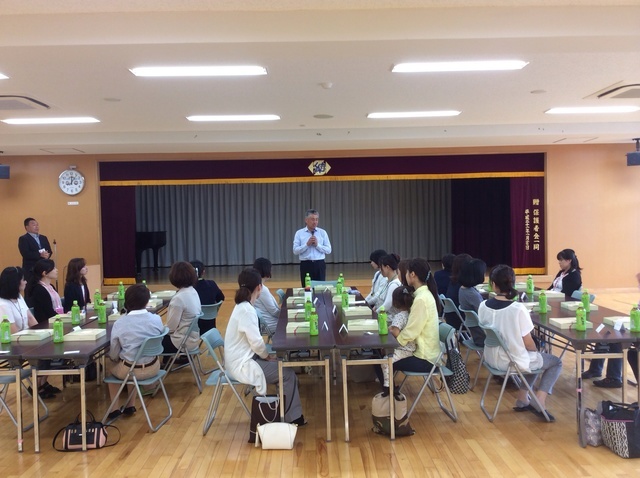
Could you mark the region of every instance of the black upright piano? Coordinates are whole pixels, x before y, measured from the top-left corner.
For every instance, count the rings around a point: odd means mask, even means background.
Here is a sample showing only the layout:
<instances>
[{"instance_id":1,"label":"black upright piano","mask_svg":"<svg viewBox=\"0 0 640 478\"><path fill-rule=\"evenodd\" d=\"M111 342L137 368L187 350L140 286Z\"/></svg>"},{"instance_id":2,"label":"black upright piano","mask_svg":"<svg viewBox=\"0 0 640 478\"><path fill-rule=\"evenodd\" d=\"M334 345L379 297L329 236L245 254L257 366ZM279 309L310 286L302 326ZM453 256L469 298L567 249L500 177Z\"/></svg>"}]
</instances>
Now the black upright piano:
<instances>
[{"instance_id":1,"label":"black upright piano","mask_svg":"<svg viewBox=\"0 0 640 478\"><path fill-rule=\"evenodd\" d=\"M154 232L136 232L136 239L135 243L136 251L136 270L138 274L141 273L142 252L148 249L153 249L153 259L154 263L153 270L158 272L158 253L160 248L166 245L167 240L166 237L166 231L158 231Z\"/></svg>"}]
</instances>

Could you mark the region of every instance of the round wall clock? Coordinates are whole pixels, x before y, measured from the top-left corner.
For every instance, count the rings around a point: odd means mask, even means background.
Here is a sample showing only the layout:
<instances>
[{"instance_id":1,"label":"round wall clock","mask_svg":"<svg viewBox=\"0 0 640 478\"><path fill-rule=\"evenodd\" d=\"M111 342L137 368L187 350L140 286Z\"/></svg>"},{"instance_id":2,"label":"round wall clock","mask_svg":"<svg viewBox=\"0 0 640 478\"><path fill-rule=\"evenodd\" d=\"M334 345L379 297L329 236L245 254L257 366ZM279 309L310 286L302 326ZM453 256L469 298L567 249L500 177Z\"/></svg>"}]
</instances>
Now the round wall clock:
<instances>
[{"instance_id":1,"label":"round wall clock","mask_svg":"<svg viewBox=\"0 0 640 478\"><path fill-rule=\"evenodd\" d=\"M73 169L69 169L62 172L59 177L59 187L64 194L71 195L76 195L80 193L83 189L85 185L85 179L79 171Z\"/></svg>"}]
</instances>

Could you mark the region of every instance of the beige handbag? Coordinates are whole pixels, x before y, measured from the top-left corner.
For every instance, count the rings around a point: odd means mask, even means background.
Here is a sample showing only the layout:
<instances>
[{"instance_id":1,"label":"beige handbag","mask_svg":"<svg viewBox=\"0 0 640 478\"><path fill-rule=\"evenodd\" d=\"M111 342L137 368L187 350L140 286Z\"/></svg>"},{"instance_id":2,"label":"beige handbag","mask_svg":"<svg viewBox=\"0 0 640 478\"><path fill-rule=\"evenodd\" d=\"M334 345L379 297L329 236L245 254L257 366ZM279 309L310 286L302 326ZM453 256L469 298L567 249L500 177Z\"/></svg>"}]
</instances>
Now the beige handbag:
<instances>
[{"instance_id":1,"label":"beige handbag","mask_svg":"<svg viewBox=\"0 0 640 478\"><path fill-rule=\"evenodd\" d=\"M292 449L297 431L297 426L292 424L281 422L273 422L257 426L257 432L256 436L255 447L258 447L261 441L263 449Z\"/></svg>"}]
</instances>

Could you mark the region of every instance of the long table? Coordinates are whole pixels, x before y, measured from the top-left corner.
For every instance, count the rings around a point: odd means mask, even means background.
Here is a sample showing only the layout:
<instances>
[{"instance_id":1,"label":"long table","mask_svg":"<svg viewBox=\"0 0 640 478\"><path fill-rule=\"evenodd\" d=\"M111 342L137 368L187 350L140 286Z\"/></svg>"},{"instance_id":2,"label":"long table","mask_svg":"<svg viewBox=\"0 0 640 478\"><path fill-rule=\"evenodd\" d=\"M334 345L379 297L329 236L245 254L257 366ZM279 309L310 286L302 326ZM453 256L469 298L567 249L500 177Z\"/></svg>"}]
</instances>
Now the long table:
<instances>
[{"instance_id":1,"label":"long table","mask_svg":"<svg viewBox=\"0 0 640 478\"><path fill-rule=\"evenodd\" d=\"M548 319L554 318L575 317L575 313L561 307L561 299L548 299L549 310L547 314L541 314L535 311L531 313L532 320L542 341L550 345L555 341L574 350L576 358L576 405L577 425L580 445L585 447L583 412L583 395L584 391L582 385L583 359L622 359L626 364L627 358L627 349L633 344L640 342L640 333L633 333L629 331L618 331L606 324L600 332L596 331L603 322L603 317L621 316L619 312L603 307L590 311L587 315L587 320L593 323L593 327L583 331L577 331L573 328L563 329L551 324ZM622 352L598 353L589 350L590 346L596 343L622 343ZM626 367L623 366L622 389L623 402L626 395ZM638 392L638 400L640 400L640 386Z\"/></svg>"},{"instance_id":2,"label":"long table","mask_svg":"<svg viewBox=\"0 0 640 478\"><path fill-rule=\"evenodd\" d=\"M24 361L28 361L31 365L32 375L34 431L35 453L40 451L39 432L37 382L37 376L70 375L78 375L80 379L81 404L82 448L86 452L86 401L85 372L86 366L104 355L110 346L110 334L113 321L108 321L104 324L98 324L95 311L91 311L79 324L81 328L106 328L106 334L97 340L83 341L73 341L66 337L64 343L53 343L52 338L33 342L14 342L0 345L0 360L6 360L15 368L16 378L16 417L18 432L17 442L19 452L23 451L22 399L20 382L21 378L21 368ZM53 369L38 369L38 362L45 360L58 360L56 359L72 360L75 368ZM167 306L169 300L164 300L162 304L148 310L153 313L158 313ZM32 328L40 329L53 327L47 322L37 324ZM75 326L65 322L64 327L64 334L69 333Z\"/></svg>"},{"instance_id":3,"label":"long table","mask_svg":"<svg viewBox=\"0 0 640 478\"><path fill-rule=\"evenodd\" d=\"M340 307L334 306L330 292L325 291L314 294L315 307L318 314L318 320L319 336L311 336L307 333L299 334L287 334L288 314L285 299L281 312L275 334L272 339L272 348L277 353L279 366L279 380L283 380L282 371L283 367L309 366L324 366L327 437L327 441L331 441L330 401L330 375L329 358L332 353L356 349L382 349L388 352L399 346L398 341L392 335L380 336L377 332L369 333L362 331L347 332L343 327L344 321ZM345 441L349 442L348 396L347 391L347 365L362 365L387 363L392 377L393 364L390 356L386 358L349 361L347 354L342 356L343 400L345 423ZM315 361L301 360L285 360L288 353L298 350L317 350L323 354L323 359ZM284 409L283 390L280 386L280 395L281 417L284 421ZM394 416L394 400L390 400L390 417ZM293 294L293 289L288 289L286 296L290 298ZM391 439L395 439L395 429L391 426Z\"/></svg>"}]
</instances>

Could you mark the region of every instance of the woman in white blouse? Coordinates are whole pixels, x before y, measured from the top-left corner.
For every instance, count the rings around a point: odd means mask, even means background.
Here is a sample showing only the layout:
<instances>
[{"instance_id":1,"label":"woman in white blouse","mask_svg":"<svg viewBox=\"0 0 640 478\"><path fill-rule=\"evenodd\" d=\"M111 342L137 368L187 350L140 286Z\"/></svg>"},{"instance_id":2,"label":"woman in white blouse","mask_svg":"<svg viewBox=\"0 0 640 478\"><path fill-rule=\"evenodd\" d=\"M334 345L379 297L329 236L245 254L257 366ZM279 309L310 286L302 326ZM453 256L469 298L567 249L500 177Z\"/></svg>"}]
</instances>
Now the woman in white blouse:
<instances>
[{"instance_id":1,"label":"woman in white blouse","mask_svg":"<svg viewBox=\"0 0 640 478\"><path fill-rule=\"evenodd\" d=\"M381 274L386 280L376 296L373 306L373 310L377 313L382 305L387 312L392 308L392 297L394 290L402 285L398 273L398 267L399 257L395 254L390 254L382 257L379 261Z\"/></svg>"},{"instance_id":2,"label":"woman in white blouse","mask_svg":"<svg viewBox=\"0 0 640 478\"><path fill-rule=\"evenodd\" d=\"M255 308L259 310L266 325L271 331L275 331L280 313L280 309L274 297L266 285L266 281L272 277L271 272L272 263L267 259L262 257L254 260L253 268L261 275L262 281L262 289L254 304Z\"/></svg>"},{"instance_id":3,"label":"woman in white blouse","mask_svg":"<svg viewBox=\"0 0 640 478\"><path fill-rule=\"evenodd\" d=\"M27 282L24 278L23 270L19 267L6 267L0 275L0 321L6 317L11 324L11 333L13 334L36 325L38 322L30 311L22 296L25 290ZM55 393L61 393L60 389L49 384L46 377L38 377L38 392L41 398L51 398L55 397ZM37 366L41 368L48 368L49 361L41 361Z\"/></svg>"},{"instance_id":4,"label":"woman in white blouse","mask_svg":"<svg viewBox=\"0 0 640 478\"><path fill-rule=\"evenodd\" d=\"M386 281L385 277L382 274L380 268L379 261L383 256L387 255L386 251L380 249L373 251L370 255L370 262L371 266L375 271L372 281L372 286L369 295L365 297L366 304L367 302L372 308L375 304L376 297L378 296L380 290L384 285Z\"/></svg>"}]
</instances>

